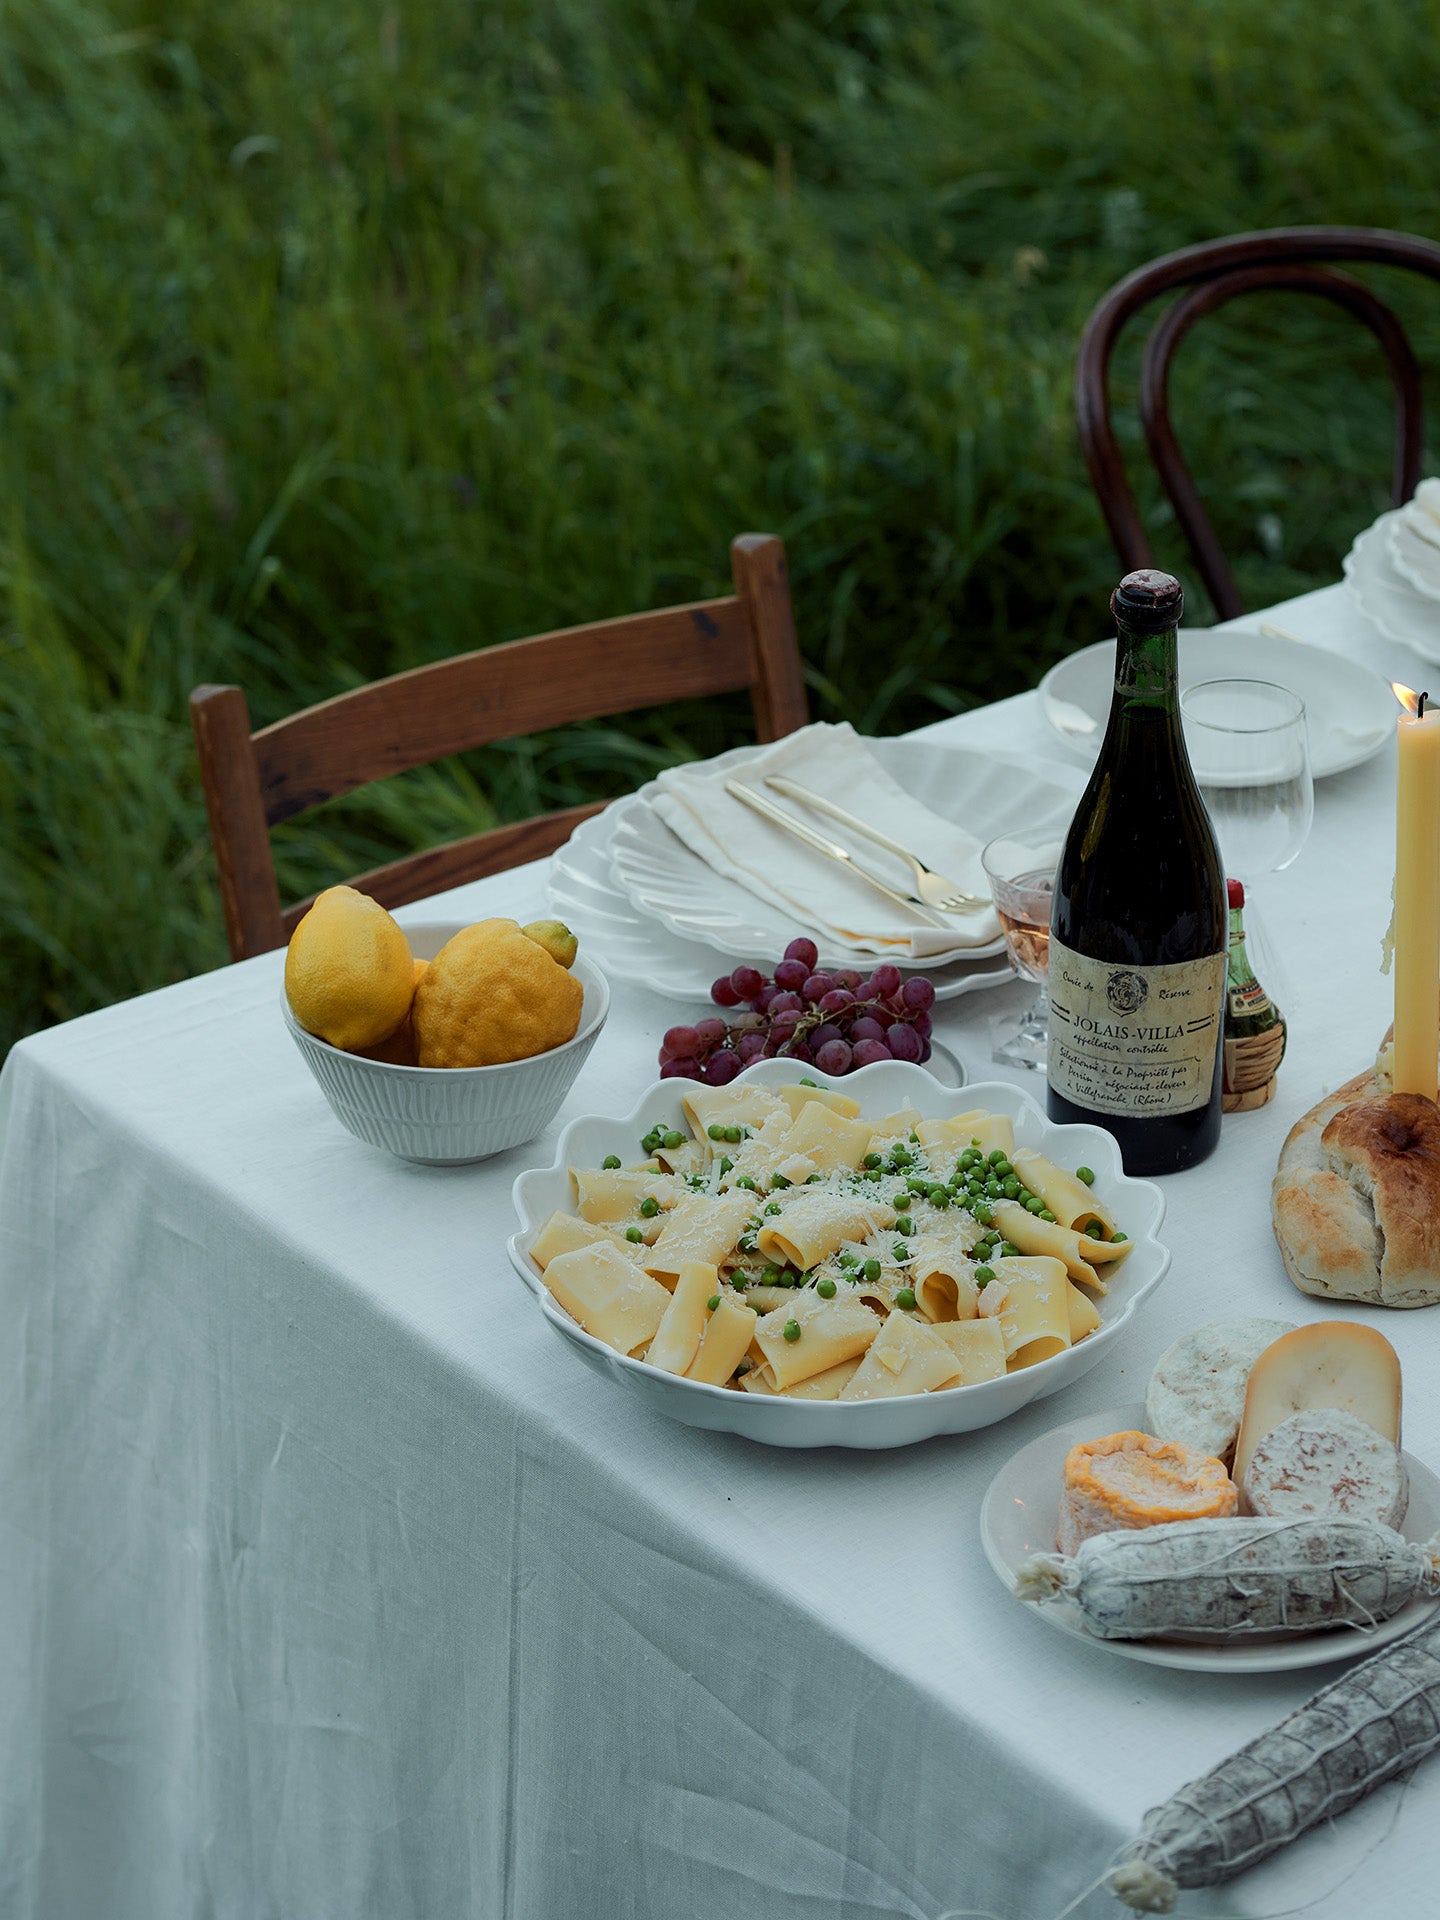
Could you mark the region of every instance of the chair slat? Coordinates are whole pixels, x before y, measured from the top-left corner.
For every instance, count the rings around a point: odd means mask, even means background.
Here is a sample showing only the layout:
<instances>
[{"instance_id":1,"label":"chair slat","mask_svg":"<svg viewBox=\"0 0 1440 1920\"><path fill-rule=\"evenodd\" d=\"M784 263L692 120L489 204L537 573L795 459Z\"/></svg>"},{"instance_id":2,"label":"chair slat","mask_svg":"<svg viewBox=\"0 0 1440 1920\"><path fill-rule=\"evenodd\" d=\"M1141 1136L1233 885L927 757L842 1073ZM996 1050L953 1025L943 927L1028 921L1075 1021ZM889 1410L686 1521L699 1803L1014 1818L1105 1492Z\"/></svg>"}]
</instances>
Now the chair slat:
<instances>
[{"instance_id":1,"label":"chair slat","mask_svg":"<svg viewBox=\"0 0 1440 1920\"><path fill-rule=\"evenodd\" d=\"M422 666L340 695L263 729L253 737L266 815L271 824L374 780L493 742L635 707L744 689L755 675L749 632L742 612L733 597L614 620L511 642Z\"/></svg>"}]
</instances>

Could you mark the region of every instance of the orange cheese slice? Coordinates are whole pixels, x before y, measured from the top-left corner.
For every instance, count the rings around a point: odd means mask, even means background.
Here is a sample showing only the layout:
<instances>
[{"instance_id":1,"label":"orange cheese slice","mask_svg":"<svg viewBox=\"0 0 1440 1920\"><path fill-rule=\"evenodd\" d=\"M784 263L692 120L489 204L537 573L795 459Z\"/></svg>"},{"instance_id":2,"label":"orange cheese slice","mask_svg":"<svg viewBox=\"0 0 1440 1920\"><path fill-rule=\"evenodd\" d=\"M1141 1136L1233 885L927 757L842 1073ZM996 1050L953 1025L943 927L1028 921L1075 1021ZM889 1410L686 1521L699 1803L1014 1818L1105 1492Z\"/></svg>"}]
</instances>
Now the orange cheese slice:
<instances>
[{"instance_id":1,"label":"orange cheese slice","mask_svg":"<svg viewBox=\"0 0 1440 1920\"><path fill-rule=\"evenodd\" d=\"M1066 1457L1057 1542L1062 1554L1073 1555L1082 1541L1098 1533L1147 1527L1172 1521L1235 1516L1238 1509L1238 1492L1221 1462L1181 1443L1164 1441L1130 1430L1074 1446Z\"/></svg>"}]
</instances>

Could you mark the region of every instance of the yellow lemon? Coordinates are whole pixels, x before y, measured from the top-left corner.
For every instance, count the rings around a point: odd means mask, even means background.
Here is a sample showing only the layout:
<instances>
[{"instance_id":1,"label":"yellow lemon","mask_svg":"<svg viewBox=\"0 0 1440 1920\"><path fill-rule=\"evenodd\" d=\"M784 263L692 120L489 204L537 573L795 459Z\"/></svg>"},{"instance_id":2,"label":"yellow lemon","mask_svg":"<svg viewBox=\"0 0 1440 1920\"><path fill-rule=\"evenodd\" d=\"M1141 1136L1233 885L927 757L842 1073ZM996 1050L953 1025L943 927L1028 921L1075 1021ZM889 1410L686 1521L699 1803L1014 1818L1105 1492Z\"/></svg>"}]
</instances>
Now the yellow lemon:
<instances>
[{"instance_id":1,"label":"yellow lemon","mask_svg":"<svg viewBox=\"0 0 1440 1920\"><path fill-rule=\"evenodd\" d=\"M454 936L433 960L416 988L412 1016L420 1065L427 1067L473 1067L527 1058L567 1042L578 1030L583 1002L582 984L512 920L494 919L474 924Z\"/></svg>"},{"instance_id":2,"label":"yellow lemon","mask_svg":"<svg viewBox=\"0 0 1440 1920\"><path fill-rule=\"evenodd\" d=\"M419 1065L411 1014L411 1007L407 1007L406 1014L392 1034L374 1046L353 1049L363 1057L389 1064L412 1066ZM413 963L413 981L417 985L429 962L416 958Z\"/></svg>"},{"instance_id":3,"label":"yellow lemon","mask_svg":"<svg viewBox=\"0 0 1440 1920\"><path fill-rule=\"evenodd\" d=\"M413 994L414 966L406 937L389 913L374 900L348 886L325 889L297 926L289 944L285 969L285 988L291 1010L302 1027L336 1047L353 1051L375 1046L393 1034L407 1015Z\"/></svg>"}]
</instances>

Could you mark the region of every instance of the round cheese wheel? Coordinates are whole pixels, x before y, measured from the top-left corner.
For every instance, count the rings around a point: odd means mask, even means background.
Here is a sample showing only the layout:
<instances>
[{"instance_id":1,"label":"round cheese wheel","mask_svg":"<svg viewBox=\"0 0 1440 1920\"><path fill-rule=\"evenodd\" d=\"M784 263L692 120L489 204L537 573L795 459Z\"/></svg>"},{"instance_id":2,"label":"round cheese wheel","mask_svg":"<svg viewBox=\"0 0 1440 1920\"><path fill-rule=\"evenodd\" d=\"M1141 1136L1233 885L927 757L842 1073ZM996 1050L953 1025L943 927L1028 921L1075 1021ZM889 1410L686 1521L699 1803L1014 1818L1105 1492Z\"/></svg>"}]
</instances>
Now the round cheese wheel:
<instances>
[{"instance_id":1,"label":"round cheese wheel","mask_svg":"<svg viewBox=\"0 0 1440 1920\"><path fill-rule=\"evenodd\" d=\"M1294 1323L1258 1318L1239 1318L1206 1324L1181 1336L1159 1357L1146 1392L1147 1429L1161 1439L1177 1441L1224 1460L1233 1450L1244 1405L1249 1373L1261 1353L1282 1335L1294 1330Z\"/></svg>"},{"instance_id":2,"label":"round cheese wheel","mask_svg":"<svg viewBox=\"0 0 1440 1920\"><path fill-rule=\"evenodd\" d=\"M1150 1435L1129 1430L1077 1445L1067 1454L1059 1514L1058 1543L1061 1553L1072 1556L1082 1541L1100 1533L1147 1527L1172 1521L1235 1516L1238 1508L1238 1493L1220 1461L1178 1443L1161 1441Z\"/></svg>"},{"instance_id":3,"label":"round cheese wheel","mask_svg":"<svg viewBox=\"0 0 1440 1920\"><path fill-rule=\"evenodd\" d=\"M1263 1437L1252 1452L1244 1478L1244 1495L1253 1513L1279 1518L1339 1517L1371 1520L1398 1527L1408 1504L1408 1477L1401 1452L1390 1440L1358 1417L1340 1409L1312 1408L1293 1413Z\"/></svg>"}]
</instances>

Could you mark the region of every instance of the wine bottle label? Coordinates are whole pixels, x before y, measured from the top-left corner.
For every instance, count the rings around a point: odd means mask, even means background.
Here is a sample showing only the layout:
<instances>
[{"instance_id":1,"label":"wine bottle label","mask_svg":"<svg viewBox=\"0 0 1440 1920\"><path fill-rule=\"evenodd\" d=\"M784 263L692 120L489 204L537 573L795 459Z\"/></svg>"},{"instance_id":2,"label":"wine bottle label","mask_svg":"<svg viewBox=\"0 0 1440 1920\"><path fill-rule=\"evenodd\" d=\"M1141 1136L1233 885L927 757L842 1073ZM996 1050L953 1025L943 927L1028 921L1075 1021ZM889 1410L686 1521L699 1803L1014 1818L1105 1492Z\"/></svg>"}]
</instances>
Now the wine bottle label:
<instances>
[{"instance_id":1,"label":"wine bottle label","mask_svg":"<svg viewBox=\"0 0 1440 1920\"><path fill-rule=\"evenodd\" d=\"M1050 1019L1047 1068L1050 1085L1072 1103L1095 1112L1140 1117L1181 1114L1206 1104L1210 1097L1220 1033L1228 958L1224 950L1194 961L1152 966L1133 966L1102 961L1075 952L1052 938L1049 962Z\"/></svg>"}]
</instances>

